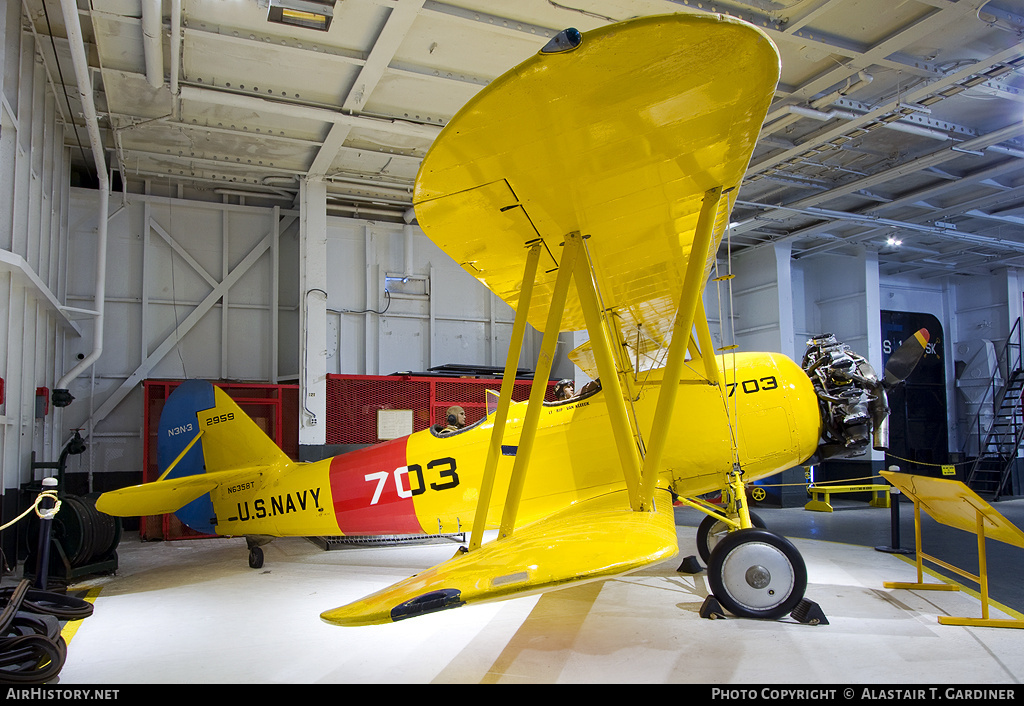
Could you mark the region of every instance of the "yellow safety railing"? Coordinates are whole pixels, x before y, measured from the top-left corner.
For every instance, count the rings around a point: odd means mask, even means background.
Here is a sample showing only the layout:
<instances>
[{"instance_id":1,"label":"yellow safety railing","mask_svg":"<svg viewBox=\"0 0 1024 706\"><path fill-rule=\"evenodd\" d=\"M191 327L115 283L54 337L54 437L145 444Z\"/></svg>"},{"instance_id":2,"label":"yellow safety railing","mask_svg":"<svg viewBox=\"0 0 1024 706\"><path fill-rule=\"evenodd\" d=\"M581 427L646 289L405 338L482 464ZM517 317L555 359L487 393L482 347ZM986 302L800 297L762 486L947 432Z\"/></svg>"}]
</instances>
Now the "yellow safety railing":
<instances>
[{"instance_id":1,"label":"yellow safety railing","mask_svg":"<svg viewBox=\"0 0 1024 706\"><path fill-rule=\"evenodd\" d=\"M873 492L873 497L869 504L873 507L890 508L889 490L890 486L878 484L840 485L808 484L807 489L812 499L805 506L806 510L825 512L832 512L833 508L830 503L830 495L836 493L861 492Z\"/></svg>"}]
</instances>

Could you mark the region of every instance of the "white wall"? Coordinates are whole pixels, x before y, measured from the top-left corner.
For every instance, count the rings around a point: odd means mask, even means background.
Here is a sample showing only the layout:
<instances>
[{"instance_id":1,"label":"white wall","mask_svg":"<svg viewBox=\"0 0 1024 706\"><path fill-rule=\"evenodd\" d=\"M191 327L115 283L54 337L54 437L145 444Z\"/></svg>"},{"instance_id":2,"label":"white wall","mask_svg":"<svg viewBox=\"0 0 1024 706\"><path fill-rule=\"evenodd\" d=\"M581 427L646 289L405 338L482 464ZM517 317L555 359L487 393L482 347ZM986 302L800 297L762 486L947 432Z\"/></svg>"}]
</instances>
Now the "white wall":
<instances>
[{"instance_id":1,"label":"white wall","mask_svg":"<svg viewBox=\"0 0 1024 706\"><path fill-rule=\"evenodd\" d=\"M109 220L103 354L89 370L68 384L75 401L63 411L65 428L81 428L90 442L87 453L69 460L68 471L137 473L142 467L142 381L148 378L165 379L199 378L264 382L277 381L279 315L274 294L279 284L276 264L282 227L295 217L266 208L192 201L140 194L113 195ZM97 191L73 188L70 199L68 306L90 310L95 290ZM94 348L96 319L86 316L79 321L82 334L63 346L59 378Z\"/></svg>"},{"instance_id":2,"label":"white wall","mask_svg":"<svg viewBox=\"0 0 1024 706\"><path fill-rule=\"evenodd\" d=\"M880 360L870 359L869 327L879 328L877 310L869 314L866 302L868 294L865 263L862 258L831 255L818 257L798 263L804 274L805 287L802 305L805 311L804 320L810 326L808 334L833 333L841 341L880 367Z\"/></svg>"},{"instance_id":3,"label":"white wall","mask_svg":"<svg viewBox=\"0 0 1024 706\"><path fill-rule=\"evenodd\" d=\"M421 372L436 366L451 364L504 367L515 311L478 282L431 242L417 226L333 218L328 220L328 329L327 372L338 374L387 374L404 371ZM529 328L519 367L533 370L539 350L540 334ZM571 364L562 359L554 375L571 375ZM570 345L561 343L559 353L566 354Z\"/></svg>"},{"instance_id":4,"label":"white wall","mask_svg":"<svg viewBox=\"0 0 1024 706\"><path fill-rule=\"evenodd\" d=\"M22 31L20 2L0 3L0 374L5 388L0 406L0 460L2 464L3 516L9 520L18 501L17 488L27 479L33 451L40 460L55 460L67 429L61 412L52 408L43 418L36 418L36 388L53 388L60 371L59 356L65 338L78 339L78 328L59 309L65 290L68 208L69 152L63 147L65 139L60 105L50 90L44 66L36 60L36 46L32 35ZM14 532L7 532L2 540L10 561L8 539Z\"/></svg>"},{"instance_id":5,"label":"white wall","mask_svg":"<svg viewBox=\"0 0 1024 706\"><path fill-rule=\"evenodd\" d=\"M90 442L88 453L69 462L68 472L136 472L142 468L142 380L198 378L251 382L297 381L302 368L299 325L298 232L296 211L139 194L117 195L108 226L108 256L104 353L94 366L69 385L76 401L63 412L65 428L83 428ZM502 367L505 360L515 312L459 267L425 237L418 227L329 216L326 220L327 373L374 374L422 370L448 363ZM70 202L70 268L67 299L70 306L89 308L95 288L96 191L73 189ZM89 317L80 322L81 333L60 350L66 363L58 367L58 377L92 349L94 323ZM530 329L519 368L534 369L541 335ZM571 374L571 364L563 359L555 375Z\"/></svg>"},{"instance_id":6,"label":"white wall","mask_svg":"<svg viewBox=\"0 0 1024 706\"><path fill-rule=\"evenodd\" d=\"M782 352L799 361L795 342L792 264L789 246L784 244L759 248L734 256L731 271L735 277L730 282L735 342L741 350L761 350Z\"/></svg>"}]
</instances>

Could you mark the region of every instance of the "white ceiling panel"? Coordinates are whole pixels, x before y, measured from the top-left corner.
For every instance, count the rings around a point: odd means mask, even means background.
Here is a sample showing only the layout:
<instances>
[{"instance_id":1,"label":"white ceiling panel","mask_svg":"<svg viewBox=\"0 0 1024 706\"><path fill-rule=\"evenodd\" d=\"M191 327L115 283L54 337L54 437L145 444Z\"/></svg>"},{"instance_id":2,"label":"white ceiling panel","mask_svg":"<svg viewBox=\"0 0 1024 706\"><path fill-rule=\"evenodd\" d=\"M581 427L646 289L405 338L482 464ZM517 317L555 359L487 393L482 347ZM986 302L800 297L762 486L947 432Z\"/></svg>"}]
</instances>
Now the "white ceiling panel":
<instances>
[{"instance_id":1,"label":"white ceiling panel","mask_svg":"<svg viewBox=\"0 0 1024 706\"><path fill-rule=\"evenodd\" d=\"M740 17L764 29L780 48L783 75L736 205L731 239L735 250L788 241L796 258L869 249L878 252L883 273L927 277L986 273L1003 264L1024 266L1024 0L588 0L574 3L551 0L337 0L329 32L267 22L267 0L79 0L78 6L109 165L121 173L130 189L180 190L196 198L224 198L226 182L251 203L280 204L296 197L303 177L325 178L331 203L372 208L376 218L400 220L411 203L411 188L420 160L443 125L482 87L539 49L558 31L571 26L584 31L642 14L720 12ZM58 0L25 0L36 34L54 34L58 56L45 41L38 48L52 76L63 76L79 136L69 138L81 169L91 169L87 139ZM159 26L159 36L146 41L143 26ZM899 250L885 244L894 233L904 241Z\"/></svg>"}]
</instances>

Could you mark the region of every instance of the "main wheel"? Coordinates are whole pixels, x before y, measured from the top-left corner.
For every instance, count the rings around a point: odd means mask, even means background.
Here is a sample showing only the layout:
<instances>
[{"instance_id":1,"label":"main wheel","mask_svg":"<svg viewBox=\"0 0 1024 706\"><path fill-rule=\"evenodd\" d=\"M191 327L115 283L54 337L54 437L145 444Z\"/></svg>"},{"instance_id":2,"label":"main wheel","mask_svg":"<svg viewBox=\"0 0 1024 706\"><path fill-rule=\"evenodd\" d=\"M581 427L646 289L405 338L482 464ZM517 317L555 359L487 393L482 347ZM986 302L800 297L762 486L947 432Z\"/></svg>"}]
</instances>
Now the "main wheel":
<instances>
[{"instance_id":1,"label":"main wheel","mask_svg":"<svg viewBox=\"0 0 1024 706\"><path fill-rule=\"evenodd\" d=\"M696 542L699 555L706 565L709 561L711 554L715 547L722 538L735 531L731 526L711 515L706 515L699 525L696 534ZM752 525L757 528L764 528L767 526L762 519L754 513L749 512Z\"/></svg>"},{"instance_id":2,"label":"main wheel","mask_svg":"<svg viewBox=\"0 0 1024 706\"><path fill-rule=\"evenodd\" d=\"M712 553L708 565L708 579L712 593L726 610L739 617L763 619L777 619L793 611L804 595L807 581L806 566L797 549L786 539L765 529L751 528L733 532L722 538Z\"/></svg>"},{"instance_id":3,"label":"main wheel","mask_svg":"<svg viewBox=\"0 0 1024 706\"><path fill-rule=\"evenodd\" d=\"M264 561L264 554L262 548L258 546L253 546L249 552L249 559L248 561L250 568L257 569L262 568Z\"/></svg>"}]
</instances>

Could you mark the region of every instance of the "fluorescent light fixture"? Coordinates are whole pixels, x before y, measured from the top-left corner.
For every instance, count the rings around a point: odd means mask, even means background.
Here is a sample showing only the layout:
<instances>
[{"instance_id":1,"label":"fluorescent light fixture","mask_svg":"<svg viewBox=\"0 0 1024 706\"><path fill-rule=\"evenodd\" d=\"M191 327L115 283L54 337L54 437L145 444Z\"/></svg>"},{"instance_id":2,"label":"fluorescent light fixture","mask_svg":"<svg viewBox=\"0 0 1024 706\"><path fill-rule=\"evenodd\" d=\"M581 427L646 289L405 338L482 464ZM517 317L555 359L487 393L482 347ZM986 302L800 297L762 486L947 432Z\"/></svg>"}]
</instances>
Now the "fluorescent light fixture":
<instances>
[{"instance_id":1,"label":"fluorescent light fixture","mask_svg":"<svg viewBox=\"0 0 1024 706\"><path fill-rule=\"evenodd\" d=\"M267 19L272 22L322 31L327 31L333 18L335 0L270 0Z\"/></svg>"}]
</instances>

